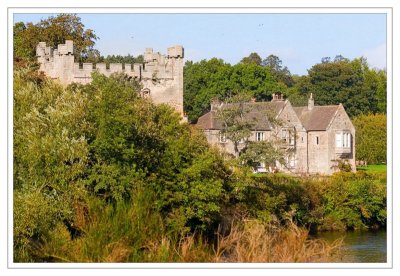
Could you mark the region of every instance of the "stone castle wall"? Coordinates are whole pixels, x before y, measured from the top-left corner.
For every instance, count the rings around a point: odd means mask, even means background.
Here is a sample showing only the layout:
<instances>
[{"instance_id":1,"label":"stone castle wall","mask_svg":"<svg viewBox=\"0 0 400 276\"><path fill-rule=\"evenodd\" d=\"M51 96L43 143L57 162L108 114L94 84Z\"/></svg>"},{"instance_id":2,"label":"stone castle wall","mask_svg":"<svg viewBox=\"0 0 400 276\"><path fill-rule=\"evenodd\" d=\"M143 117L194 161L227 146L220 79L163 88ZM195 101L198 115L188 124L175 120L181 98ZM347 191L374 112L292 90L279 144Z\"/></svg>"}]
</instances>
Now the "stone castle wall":
<instances>
[{"instance_id":1,"label":"stone castle wall","mask_svg":"<svg viewBox=\"0 0 400 276\"><path fill-rule=\"evenodd\" d=\"M71 83L77 83L86 84L92 82L91 74L95 71L108 76L114 73L124 73L138 80L144 86L141 92L144 97L150 97L156 104L165 103L173 107L183 116L183 65L184 51L183 47L179 45L168 48L167 55L153 52L153 48L146 48L144 55L144 64L131 64L111 63L108 69L105 63L99 63L95 64L89 63L83 63L81 67L75 60L73 52L73 41L67 39L65 43L58 45L57 50L47 46L45 42L40 42L37 46L36 51L37 59L40 64L40 71L42 71L51 78L59 80L63 85L67 85Z\"/></svg>"}]
</instances>

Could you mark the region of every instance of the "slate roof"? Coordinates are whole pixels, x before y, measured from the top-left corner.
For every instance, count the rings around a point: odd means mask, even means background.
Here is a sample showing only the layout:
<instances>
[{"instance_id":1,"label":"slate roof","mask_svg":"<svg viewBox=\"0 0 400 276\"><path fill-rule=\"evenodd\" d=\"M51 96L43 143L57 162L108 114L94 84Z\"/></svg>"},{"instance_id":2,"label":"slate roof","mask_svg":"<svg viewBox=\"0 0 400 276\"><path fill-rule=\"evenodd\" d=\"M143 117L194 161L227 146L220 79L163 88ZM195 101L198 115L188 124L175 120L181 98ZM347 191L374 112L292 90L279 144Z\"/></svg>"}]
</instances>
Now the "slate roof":
<instances>
[{"instance_id":1,"label":"slate roof","mask_svg":"<svg viewBox=\"0 0 400 276\"><path fill-rule=\"evenodd\" d=\"M285 105L285 101L275 101L273 102L251 102L245 103L245 119L251 122L254 122L255 124L252 129L255 130L271 130L271 125L267 119L267 115L277 116L282 109ZM198 118L197 125L204 129L222 129L222 124L216 117L216 111L210 111ZM234 104L225 104L220 108L229 108Z\"/></svg>"},{"instance_id":2,"label":"slate roof","mask_svg":"<svg viewBox=\"0 0 400 276\"><path fill-rule=\"evenodd\" d=\"M330 105L326 106L315 106L309 111L307 106L301 107L293 107L293 108L300 120L303 125L307 131L319 131L326 130L328 126L332 120L338 109L340 105Z\"/></svg>"}]
</instances>

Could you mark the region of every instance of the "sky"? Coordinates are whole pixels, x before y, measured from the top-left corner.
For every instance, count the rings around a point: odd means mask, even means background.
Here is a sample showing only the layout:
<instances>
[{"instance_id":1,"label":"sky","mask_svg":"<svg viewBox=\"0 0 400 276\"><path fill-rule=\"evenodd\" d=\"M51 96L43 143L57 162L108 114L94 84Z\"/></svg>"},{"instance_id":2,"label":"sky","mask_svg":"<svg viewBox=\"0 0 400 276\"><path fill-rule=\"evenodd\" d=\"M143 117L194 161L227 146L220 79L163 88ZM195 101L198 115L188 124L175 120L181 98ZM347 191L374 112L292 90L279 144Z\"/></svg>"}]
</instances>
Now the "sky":
<instances>
[{"instance_id":1,"label":"sky","mask_svg":"<svg viewBox=\"0 0 400 276\"><path fill-rule=\"evenodd\" d=\"M229 63L236 64L244 57L253 52L258 53L263 59L272 54L279 57L292 74L305 75L313 65L320 62L322 57L334 57L338 54L350 59L365 56L370 67L381 69L386 68L386 14L380 13L325 13L321 14L309 13L292 13L278 14L274 13L248 14L243 13L227 14L178 14L123 14L77 13L85 27L94 30L99 39L94 47L99 50L102 55L117 54L125 55L129 54L136 55L143 54L146 48L153 48L155 52L166 53L168 47L175 45L183 45L185 52L185 60L198 61L215 57L220 58ZM20 21L37 23L41 19L45 19L54 14L27 14L15 13L14 22Z\"/></svg>"}]
</instances>

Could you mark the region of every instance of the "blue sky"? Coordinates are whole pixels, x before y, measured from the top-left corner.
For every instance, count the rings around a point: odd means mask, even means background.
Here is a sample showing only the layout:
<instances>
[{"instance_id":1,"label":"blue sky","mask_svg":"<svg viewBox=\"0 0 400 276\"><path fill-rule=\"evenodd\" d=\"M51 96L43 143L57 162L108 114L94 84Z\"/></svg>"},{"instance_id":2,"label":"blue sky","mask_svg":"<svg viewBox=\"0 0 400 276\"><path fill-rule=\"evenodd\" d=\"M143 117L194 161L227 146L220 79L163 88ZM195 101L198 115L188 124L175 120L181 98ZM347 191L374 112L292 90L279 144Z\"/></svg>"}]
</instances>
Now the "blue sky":
<instances>
[{"instance_id":1,"label":"blue sky","mask_svg":"<svg viewBox=\"0 0 400 276\"><path fill-rule=\"evenodd\" d=\"M102 55L115 54L142 54L145 48L149 47L164 54L167 48L180 43L185 49L185 59L197 61L214 57L221 58L233 65L252 52L257 52L263 59L271 54L277 55L293 74L307 74L307 69L320 62L322 57L334 57L339 54L350 59L365 56L371 67L386 68L386 15L377 13L363 14L254 14L97 14L78 14L86 28L93 29L100 38L96 43L96 47ZM22 21L35 23L42 19L48 18L49 14L14 14L14 22Z\"/></svg>"}]
</instances>

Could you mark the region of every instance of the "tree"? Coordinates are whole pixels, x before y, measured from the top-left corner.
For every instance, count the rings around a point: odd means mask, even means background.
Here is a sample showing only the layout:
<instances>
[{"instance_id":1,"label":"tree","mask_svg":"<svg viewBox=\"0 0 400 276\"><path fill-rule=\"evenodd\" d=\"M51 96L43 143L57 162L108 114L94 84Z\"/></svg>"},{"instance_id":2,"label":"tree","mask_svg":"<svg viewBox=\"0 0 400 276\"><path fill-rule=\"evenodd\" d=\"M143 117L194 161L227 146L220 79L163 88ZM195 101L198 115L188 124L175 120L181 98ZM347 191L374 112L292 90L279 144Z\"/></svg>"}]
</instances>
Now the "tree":
<instances>
[{"instance_id":1,"label":"tree","mask_svg":"<svg viewBox=\"0 0 400 276\"><path fill-rule=\"evenodd\" d=\"M25 24L21 22L17 22L14 26L14 58L22 58L30 60L34 60L35 56L36 47L39 42L42 41L46 42L48 46L55 47L59 44L65 43L65 40L74 40L74 53L79 62L85 61L91 54L94 49L95 42L98 38L95 34L93 30L84 28L84 25L79 17L73 14L61 14L57 16L52 16L47 19L42 20L36 24L29 23Z\"/></svg>"},{"instance_id":2,"label":"tree","mask_svg":"<svg viewBox=\"0 0 400 276\"><path fill-rule=\"evenodd\" d=\"M277 80L283 83L288 87L290 87L294 85L294 83L293 79L289 70L286 66L282 66L282 62L278 56L273 55L269 55L267 58L262 61L262 66L268 67L271 68L271 69L275 76Z\"/></svg>"},{"instance_id":3,"label":"tree","mask_svg":"<svg viewBox=\"0 0 400 276\"><path fill-rule=\"evenodd\" d=\"M81 89L73 91L64 88L60 85L48 80L39 85L26 76L30 71L25 68L14 71L14 121L13 128L14 155L13 164L14 182L13 186L14 198L14 258L18 261L31 261L37 252L38 244L46 238L51 230L58 224L64 222L69 223L75 219L74 207L86 194L82 179L89 165L88 158L88 144L84 134L88 127L86 119L88 99Z\"/></svg>"},{"instance_id":4,"label":"tree","mask_svg":"<svg viewBox=\"0 0 400 276\"><path fill-rule=\"evenodd\" d=\"M287 88L286 85L278 81L271 69L268 67L263 67L258 65L252 64L243 64L239 63L232 67L232 73L229 80L230 82L231 91L247 91L253 95L258 101L270 101L272 98L272 93L278 91L285 94ZM225 94L222 100L227 98L228 94Z\"/></svg>"},{"instance_id":5,"label":"tree","mask_svg":"<svg viewBox=\"0 0 400 276\"><path fill-rule=\"evenodd\" d=\"M284 156L288 152L281 146L283 142L278 138L279 128L282 124L281 120L276 119L272 109L267 109L263 111L259 111L264 113L262 117L268 120L273 129L268 141L248 141L254 127L257 122L246 114L251 112L251 105L248 104L251 97L250 93L241 92L229 98L228 101L217 110L216 117L222 124L221 135L224 135L226 139L232 141L234 148L234 154L237 159L238 157L242 164L248 165L254 168L254 169L262 163L266 165L271 164L275 165L278 162L285 166ZM244 146L239 147L240 143Z\"/></svg>"},{"instance_id":6,"label":"tree","mask_svg":"<svg viewBox=\"0 0 400 276\"><path fill-rule=\"evenodd\" d=\"M143 55L138 55L140 56L135 57L129 54L126 56L116 55L108 55L106 58L102 57L100 58L104 61L101 62L110 63L120 63L129 64L138 63L142 63L144 62Z\"/></svg>"},{"instance_id":7,"label":"tree","mask_svg":"<svg viewBox=\"0 0 400 276\"><path fill-rule=\"evenodd\" d=\"M387 130L386 123L387 119L385 114L369 114L367 115L360 115L354 118L353 122L356 129L356 158L359 160L364 160L371 164L386 163L387 151Z\"/></svg>"},{"instance_id":8,"label":"tree","mask_svg":"<svg viewBox=\"0 0 400 276\"><path fill-rule=\"evenodd\" d=\"M283 165L287 164L284 158L286 154L285 150L280 146L281 143L275 139L267 141L259 141L257 142L253 141L248 143L246 147L240 155L240 160L247 165L253 168L255 171L260 164L264 164L266 166L270 165L275 168L276 162L278 162Z\"/></svg>"},{"instance_id":9,"label":"tree","mask_svg":"<svg viewBox=\"0 0 400 276\"><path fill-rule=\"evenodd\" d=\"M227 178L231 173L218 153L210 148L203 134L188 124L181 123L181 117L173 108L165 104L157 105L139 96L140 85L135 81L119 73L108 78L100 74L93 74L93 81L87 85L73 84L65 88L50 80L45 80L40 86L26 78L27 68L17 68L14 78L14 255L16 261L28 261L49 260L49 256L43 253L43 245L53 237L58 243L60 237L68 243L83 231L90 230L92 221L106 220L116 214L123 215L134 233L141 228L142 219L148 217L157 219L157 225L162 224L168 233L179 239L190 231L202 232L207 231L213 232L213 227L220 218L220 210L226 196ZM146 194L151 196L151 204L142 205L136 201ZM88 213L90 208L98 209L92 218ZM127 214L124 210L132 210L139 219L133 219L132 213ZM105 226L106 238L117 238L113 235L109 236L109 232ZM131 241L129 236L122 237Z\"/></svg>"},{"instance_id":10,"label":"tree","mask_svg":"<svg viewBox=\"0 0 400 276\"><path fill-rule=\"evenodd\" d=\"M232 91L247 91L253 95L259 101L271 100L273 92L279 91L283 93L288 89L285 84L278 81L269 67L264 67L251 63L239 63L233 66L220 59L214 58L210 60L205 60L195 63L189 61L185 63L184 72L184 106L190 121L194 121L206 111L209 110L211 99L216 98L224 100L232 96Z\"/></svg>"},{"instance_id":11,"label":"tree","mask_svg":"<svg viewBox=\"0 0 400 276\"><path fill-rule=\"evenodd\" d=\"M221 97L222 99L225 93L232 90L231 86L230 77L232 73L232 66L226 63L221 59L214 58L209 60L204 60L194 63L190 61L186 61L184 68L184 107L190 121L196 121L198 117L202 115L204 112L210 108L211 99Z\"/></svg>"},{"instance_id":12,"label":"tree","mask_svg":"<svg viewBox=\"0 0 400 276\"><path fill-rule=\"evenodd\" d=\"M295 86L297 91L302 95L311 92L315 95L315 103L321 105L336 105L341 102L351 118L360 114L374 113L378 113L378 96L380 99L381 105L383 108L384 97L382 92L377 93L379 87L383 92L384 83L375 73L370 70L366 61L364 58L358 58L351 61L345 58L338 56L334 61L326 60L321 63L314 65L308 72L308 76L300 80Z\"/></svg>"},{"instance_id":13,"label":"tree","mask_svg":"<svg viewBox=\"0 0 400 276\"><path fill-rule=\"evenodd\" d=\"M261 57L256 53L254 52L247 57L244 57L241 61L241 63L246 64L252 64L261 65L262 61Z\"/></svg>"},{"instance_id":14,"label":"tree","mask_svg":"<svg viewBox=\"0 0 400 276\"><path fill-rule=\"evenodd\" d=\"M221 121L223 127L221 131L221 135L224 135L228 139L233 142L234 148L234 153L236 158L239 157L239 145L240 141L246 141L251 134L251 130L255 123L254 121L249 121L246 115L248 113L251 111L246 104L251 99L251 95L247 93L240 93L230 98L229 98L225 105L217 110L217 114L216 116L219 121Z\"/></svg>"}]
</instances>

